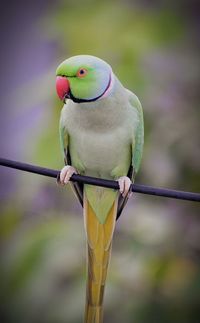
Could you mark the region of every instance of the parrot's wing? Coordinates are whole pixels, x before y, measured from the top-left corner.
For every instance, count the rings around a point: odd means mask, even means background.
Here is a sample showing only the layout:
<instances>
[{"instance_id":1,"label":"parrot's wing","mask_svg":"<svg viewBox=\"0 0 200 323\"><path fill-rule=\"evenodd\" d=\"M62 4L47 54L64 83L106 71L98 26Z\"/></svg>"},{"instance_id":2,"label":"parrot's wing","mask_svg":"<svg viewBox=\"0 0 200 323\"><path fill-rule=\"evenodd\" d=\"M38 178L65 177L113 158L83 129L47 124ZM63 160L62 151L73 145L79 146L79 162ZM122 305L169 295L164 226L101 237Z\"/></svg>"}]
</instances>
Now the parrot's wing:
<instances>
[{"instance_id":1,"label":"parrot's wing","mask_svg":"<svg viewBox=\"0 0 200 323\"><path fill-rule=\"evenodd\" d=\"M132 177L132 181L134 181L135 176L138 171L140 167L142 157L144 140L144 128L143 111L142 106L139 100L135 94L128 90L127 90L129 97L129 101L132 107L137 110L138 119L138 123L136 128L135 131L133 140L132 145L132 166L133 170Z\"/></svg>"},{"instance_id":2,"label":"parrot's wing","mask_svg":"<svg viewBox=\"0 0 200 323\"><path fill-rule=\"evenodd\" d=\"M128 90L126 90L128 95L130 105L137 111L138 121L137 128L136 128L134 133L134 137L132 141L132 161L127 175L134 183L135 176L139 169L141 161L143 149L144 137L144 130L143 111L142 106L139 100L135 94ZM124 198L123 198L121 194L119 197L118 204L117 219L120 216L122 211L128 200L128 196Z\"/></svg>"},{"instance_id":3,"label":"parrot's wing","mask_svg":"<svg viewBox=\"0 0 200 323\"><path fill-rule=\"evenodd\" d=\"M65 165L71 165L71 159L68 147L69 141L69 135L66 129L63 125L62 123L62 119L61 117L60 124L60 128L59 126L60 134L60 141L62 150L64 155L64 159ZM78 199L82 206L83 206L83 184L75 182L73 182L72 185L73 190Z\"/></svg>"}]
</instances>

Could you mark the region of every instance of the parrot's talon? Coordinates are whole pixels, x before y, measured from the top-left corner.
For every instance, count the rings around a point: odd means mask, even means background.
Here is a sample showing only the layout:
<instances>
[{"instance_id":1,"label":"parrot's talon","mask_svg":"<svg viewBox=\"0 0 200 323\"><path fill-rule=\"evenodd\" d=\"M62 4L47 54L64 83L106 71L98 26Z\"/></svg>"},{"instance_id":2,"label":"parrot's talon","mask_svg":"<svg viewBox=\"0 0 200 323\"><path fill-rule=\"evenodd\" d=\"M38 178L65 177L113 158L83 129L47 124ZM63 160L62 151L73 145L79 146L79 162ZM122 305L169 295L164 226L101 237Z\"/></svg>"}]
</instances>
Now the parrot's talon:
<instances>
[{"instance_id":1,"label":"parrot's talon","mask_svg":"<svg viewBox=\"0 0 200 323\"><path fill-rule=\"evenodd\" d=\"M57 185L60 185L58 186L63 185L60 180L60 172L59 172L56 179Z\"/></svg>"},{"instance_id":2,"label":"parrot's talon","mask_svg":"<svg viewBox=\"0 0 200 323\"><path fill-rule=\"evenodd\" d=\"M60 173L57 178L57 183L61 185L65 185L69 182L71 177L73 174L77 174L77 173L76 169L73 166L67 165L63 167Z\"/></svg>"},{"instance_id":3,"label":"parrot's talon","mask_svg":"<svg viewBox=\"0 0 200 323\"><path fill-rule=\"evenodd\" d=\"M132 187L132 183L129 177L125 176L118 178L119 188L120 192L124 198L127 197L129 197L132 193L131 189Z\"/></svg>"}]
</instances>

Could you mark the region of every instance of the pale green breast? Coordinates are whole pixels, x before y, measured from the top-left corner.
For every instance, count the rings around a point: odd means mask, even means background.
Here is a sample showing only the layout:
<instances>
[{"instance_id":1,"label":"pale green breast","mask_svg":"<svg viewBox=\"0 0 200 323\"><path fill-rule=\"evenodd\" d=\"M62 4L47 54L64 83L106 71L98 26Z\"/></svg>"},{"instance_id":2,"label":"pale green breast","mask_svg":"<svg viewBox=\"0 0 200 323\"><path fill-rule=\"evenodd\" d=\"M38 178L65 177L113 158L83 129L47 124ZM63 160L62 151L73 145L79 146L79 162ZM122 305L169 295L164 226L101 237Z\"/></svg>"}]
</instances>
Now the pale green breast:
<instances>
[{"instance_id":1,"label":"pale green breast","mask_svg":"<svg viewBox=\"0 0 200 323\"><path fill-rule=\"evenodd\" d=\"M80 171L87 175L95 176L99 177L112 178L112 172L117 166L121 166L121 174L116 175L119 176L126 175L131 162L131 143L130 138L127 137L125 132L122 127L114 131L107 131L103 133L100 133L89 130L82 132L78 131L75 135L70 136L70 148L69 146L72 162L75 167L79 168L79 164L81 163L81 167Z\"/></svg>"},{"instance_id":2,"label":"pale green breast","mask_svg":"<svg viewBox=\"0 0 200 323\"><path fill-rule=\"evenodd\" d=\"M89 175L110 178L126 175L131 163L132 149L132 144L134 137L134 129L138 121L137 113L129 104L128 100L124 102L119 102L116 100L109 100L105 99L95 103L83 104L76 104L69 102L68 106L65 109L64 117L67 130L69 137L69 149L73 166L77 168L80 172ZM114 177L113 172L118 167L118 171ZM91 104L94 106L91 108Z\"/></svg>"}]
</instances>

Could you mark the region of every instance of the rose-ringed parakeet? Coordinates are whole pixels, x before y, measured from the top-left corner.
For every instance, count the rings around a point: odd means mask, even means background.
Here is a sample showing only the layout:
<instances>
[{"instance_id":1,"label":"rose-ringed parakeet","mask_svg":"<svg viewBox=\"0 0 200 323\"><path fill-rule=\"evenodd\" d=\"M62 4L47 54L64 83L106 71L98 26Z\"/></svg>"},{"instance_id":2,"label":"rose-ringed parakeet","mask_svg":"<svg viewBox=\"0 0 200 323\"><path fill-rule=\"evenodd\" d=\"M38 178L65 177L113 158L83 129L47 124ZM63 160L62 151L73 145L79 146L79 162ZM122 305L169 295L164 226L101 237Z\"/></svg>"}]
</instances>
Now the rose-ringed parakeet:
<instances>
[{"instance_id":1,"label":"rose-ringed parakeet","mask_svg":"<svg viewBox=\"0 0 200 323\"><path fill-rule=\"evenodd\" d=\"M74 173L119 181L119 192L112 189L76 183L72 184L75 193L83 206L84 220L87 242L87 253L88 271L85 316L85 323L100 323L103 319L102 307L107 270L111 252L112 240L116 219L120 214L129 197L131 181L133 181L140 165L142 155L144 132L142 107L136 95L124 88L113 72L111 67L104 61L96 57L87 55L79 55L67 59L58 66L56 73L56 87L59 98L65 103L61 113L60 124L60 138L66 166L60 171L60 184L67 184Z\"/></svg>"}]
</instances>

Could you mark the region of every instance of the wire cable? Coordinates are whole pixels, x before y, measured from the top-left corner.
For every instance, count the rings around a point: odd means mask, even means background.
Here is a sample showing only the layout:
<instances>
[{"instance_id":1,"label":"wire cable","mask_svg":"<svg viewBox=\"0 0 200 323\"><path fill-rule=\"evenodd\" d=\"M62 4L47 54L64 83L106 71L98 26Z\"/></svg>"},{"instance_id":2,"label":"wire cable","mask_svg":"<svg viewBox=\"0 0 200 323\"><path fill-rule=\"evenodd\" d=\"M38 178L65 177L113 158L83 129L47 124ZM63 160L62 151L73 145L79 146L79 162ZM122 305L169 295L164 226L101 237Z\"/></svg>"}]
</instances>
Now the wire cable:
<instances>
[{"instance_id":1,"label":"wire cable","mask_svg":"<svg viewBox=\"0 0 200 323\"><path fill-rule=\"evenodd\" d=\"M163 197L172 198L191 201L200 202L200 193L196 193L183 191L173 190L164 188L160 188L144 185L132 184L132 192L150 195ZM16 161L2 158L0 158L0 165L3 166L12 168L20 170L49 177L55 178L59 178L60 171L58 170L51 169L38 166L21 162ZM70 180L73 182L77 182L109 188L116 189L120 189L117 181L86 176L79 175L77 174L73 174Z\"/></svg>"}]
</instances>

